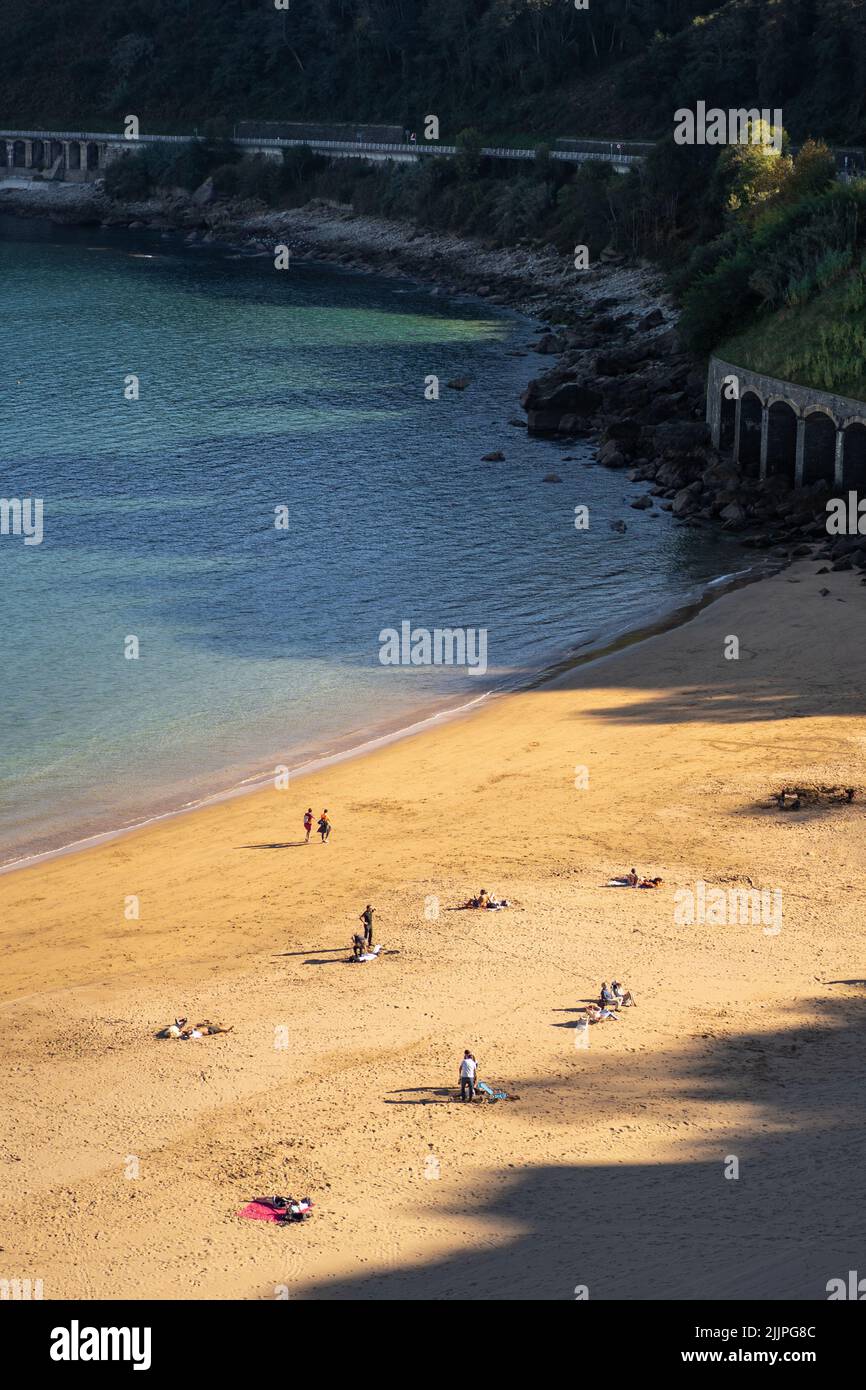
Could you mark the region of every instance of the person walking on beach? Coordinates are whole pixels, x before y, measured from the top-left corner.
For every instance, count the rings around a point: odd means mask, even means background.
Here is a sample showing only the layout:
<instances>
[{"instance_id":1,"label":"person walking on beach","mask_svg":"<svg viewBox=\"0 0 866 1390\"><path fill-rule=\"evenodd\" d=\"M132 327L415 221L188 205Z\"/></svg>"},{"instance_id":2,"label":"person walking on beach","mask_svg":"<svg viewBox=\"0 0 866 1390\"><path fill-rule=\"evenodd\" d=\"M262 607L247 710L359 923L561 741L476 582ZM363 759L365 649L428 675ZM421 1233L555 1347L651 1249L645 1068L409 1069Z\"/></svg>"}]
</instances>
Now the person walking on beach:
<instances>
[{"instance_id":1,"label":"person walking on beach","mask_svg":"<svg viewBox=\"0 0 866 1390\"><path fill-rule=\"evenodd\" d=\"M475 1097L475 1085L477 1073L477 1061L468 1049L464 1051L464 1056L460 1066L459 1078L460 1082L460 1101L466 1101L468 1092L468 1101L473 1101Z\"/></svg>"},{"instance_id":2,"label":"person walking on beach","mask_svg":"<svg viewBox=\"0 0 866 1390\"><path fill-rule=\"evenodd\" d=\"M331 824L328 815L327 809L324 809L320 817L318 823L318 833L320 833L322 845L326 842L331 832Z\"/></svg>"},{"instance_id":3,"label":"person walking on beach","mask_svg":"<svg viewBox=\"0 0 866 1390\"><path fill-rule=\"evenodd\" d=\"M368 903L360 916L360 920L364 923L364 937L368 949L372 947L373 941L373 920L375 909Z\"/></svg>"},{"instance_id":4,"label":"person walking on beach","mask_svg":"<svg viewBox=\"0 0 866 1390\"><path fill-rule=\"evenodd\" d=\"M312 808L308 808L305 813L303 823L306 834L305 843L309 843L313 822L313 815Z\"/></svg>"}]
</instances>

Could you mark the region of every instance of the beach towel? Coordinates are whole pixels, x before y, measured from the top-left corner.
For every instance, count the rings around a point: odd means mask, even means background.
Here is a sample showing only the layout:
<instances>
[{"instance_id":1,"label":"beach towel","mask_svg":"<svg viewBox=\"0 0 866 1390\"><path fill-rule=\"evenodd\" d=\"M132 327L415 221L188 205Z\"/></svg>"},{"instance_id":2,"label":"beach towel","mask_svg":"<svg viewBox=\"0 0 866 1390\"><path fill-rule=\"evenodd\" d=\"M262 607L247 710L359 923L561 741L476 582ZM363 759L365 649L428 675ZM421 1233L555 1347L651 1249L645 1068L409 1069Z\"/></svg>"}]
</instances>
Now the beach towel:
<instances>
[{"instance_id":1,"label":"beach towel","mask_svg":"<svg viewBox=\"0 0 866 1390\"><path fill-rule=\"evenodd\" d=\"M352 957L353 963L363 963L376 960L383 947L384 943L374 946L372 951L363 954L357 957Z\"/></svg>"},{"instance_id":2,"label":"beach towel","mask_svg":"<svg viewBox=\"0 0 866 1390\"><path fill-rule=\"evenodd\" d=\"M487 1096L488 1099L498 1100L503 1099L507 1099L507 1093L500 1091L495 1092L487 1084L479 1080L476 1084L476 1090Z\"/></svg>"},{"instance_id":3,"label":"beach towel","mask_svg":"<svg viewBox=\"0 0 866 1390\"><path fill-rule=\"evenodd\" d=\"M283 1221L283 1213L272 1206L264 1199L255 1199L239 1211L238 1215L246 1219L257 1220L279 1223Z\"/></svg>"},{"instance_id":4,"label":"beach towel","mask_svg":"<svg viewBox=\"0 0 866 1390\"><path fill-rule=\"evenodd\" d=\"M308 1197L292 1202L290 1207L275 1207L271 1198L259 1198L253 1200L238 1212L239 1217L252 1220L260 1220L280 1224L285 1224L291 1220L299 1220L311 1214L313 1204Z\"/></svg>"},{"instance_id":5,"label":"beach towel","mask_svg":"<svg viewBox=\"0 0 866 1390\"><path fill-rule=\"evenodd\" d=\"M605 886L614 887L636 887L636 884L632 884L625 879L616 878L608 880Z\"/></svg>"}]
</instances>

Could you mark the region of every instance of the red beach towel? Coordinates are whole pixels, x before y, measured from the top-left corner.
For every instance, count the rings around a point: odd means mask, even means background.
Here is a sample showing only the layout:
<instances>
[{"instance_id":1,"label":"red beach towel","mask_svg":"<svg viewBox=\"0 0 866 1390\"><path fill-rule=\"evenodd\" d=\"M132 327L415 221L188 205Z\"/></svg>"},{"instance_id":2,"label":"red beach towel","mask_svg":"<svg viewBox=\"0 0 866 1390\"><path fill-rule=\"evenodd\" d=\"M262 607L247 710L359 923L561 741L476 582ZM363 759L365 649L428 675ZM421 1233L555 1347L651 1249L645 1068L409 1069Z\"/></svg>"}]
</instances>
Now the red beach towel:
<instances>
[{"instance_id":1,"label":"red beach towel","mask_svg":"<svg viewBox=\"0 0 866 1390\"><path fill-rule=\"evenodd\" d=\"M261 1220L276 1223L283 1223L283 1212L260 1200L253 1200L238 1212L239 1217L252 1220Z\"/></svg>"}]
</instances>

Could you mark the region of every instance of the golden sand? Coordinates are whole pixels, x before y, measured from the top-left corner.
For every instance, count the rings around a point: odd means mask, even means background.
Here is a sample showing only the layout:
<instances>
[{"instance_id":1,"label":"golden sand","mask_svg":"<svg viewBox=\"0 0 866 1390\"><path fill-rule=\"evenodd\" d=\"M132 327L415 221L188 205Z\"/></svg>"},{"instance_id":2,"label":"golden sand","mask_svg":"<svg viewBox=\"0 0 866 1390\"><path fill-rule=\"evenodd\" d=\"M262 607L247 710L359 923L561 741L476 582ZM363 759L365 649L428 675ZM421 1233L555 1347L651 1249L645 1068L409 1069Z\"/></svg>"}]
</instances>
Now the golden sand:
<instances>
[{"instance_id":1,"label":"golden sand","mask_svg":"<svg viewBox=\"0 0 866 1390\"><path fill-rule=\"evenodd\" d=\"M0 1277L42 1279L45 1298L300 1298L571 1299L584 1286L592 1298L824 1298L826 1281L864 1263L862 1086L864 847L863 803L784 813L765 804L785 781L864 786L866 609L854 574L820 576L811 562L718 600L688 624L585 667L538 691L496 698L479 712L293 783L207 808L0 879L4 1057ZM782 930L762 921L685 923L677 918L674 894L696 886L781 891ZM578 1010L614 975L634 990L638 1005L576 1047ZM314 1218L287 1229L237 1218L245 1201L274 1191L314 1197ZM451 1101L464 1046L476 1052L482 1077L520 1099L468 1107ZM233 1024L232 1034L189 1042L158 1042L152 1034L178 1013ZM348 941L366 901L375 904L382 958L370 965L348 965ZM301 844L303 810L328 806L335 829L329 844ZM608 876L632 866L665 879L656 892L603 888ZM451 910L482 886L519 905L501 914ZM728 635L740 638L739 661L723 657ZM140 898L140 920L123 915L131 894Z\"/></svg>"}]
</instances>

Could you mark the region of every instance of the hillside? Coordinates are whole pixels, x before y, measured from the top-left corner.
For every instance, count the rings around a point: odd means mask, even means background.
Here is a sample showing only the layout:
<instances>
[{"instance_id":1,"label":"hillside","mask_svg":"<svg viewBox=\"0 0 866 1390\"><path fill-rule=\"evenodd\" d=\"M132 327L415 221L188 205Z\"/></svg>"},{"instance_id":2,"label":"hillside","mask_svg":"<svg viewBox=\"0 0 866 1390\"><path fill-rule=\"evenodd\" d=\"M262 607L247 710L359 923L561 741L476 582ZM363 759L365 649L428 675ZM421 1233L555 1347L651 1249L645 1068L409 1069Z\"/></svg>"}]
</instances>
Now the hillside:
<instances>
[{"instance_id":1,"label":"hillside","mask_svg":"<svg viewBox=\"0 0 866 1390\"><path fill-rule=\"evenodd\" d=\"M760 316L751 327L723 342L717 350L719 356L742 367L807 386L866 401L866 276L862 268L845 276L804 303L788 306L778 312Z\"/></svg>"},{"instance_id":2,"label":"hillside","mask_svg":"<svg viewBox=\"0 0 866 1390\"><path fill-rule=\"evenodd\" d=\"M813 135L844 143L866 141L866 18L861 0L731 0L715 6L708 0L606 0L581 11L562 0L292 0L288 11L263 0L101 0L41 0L4 0L0 17L0 122L8 126L71 124L109 125L133 111L153 130L236 122L245 117L387 120L419 127L425 114L437 113L444 136L473 123L488 133L662 135L671 129L674 107L696 103L783 107L785 126L795 139Z\"/></svg>"}]
</instances>

